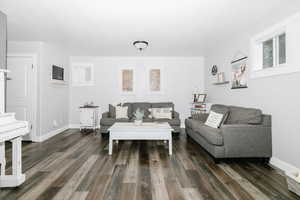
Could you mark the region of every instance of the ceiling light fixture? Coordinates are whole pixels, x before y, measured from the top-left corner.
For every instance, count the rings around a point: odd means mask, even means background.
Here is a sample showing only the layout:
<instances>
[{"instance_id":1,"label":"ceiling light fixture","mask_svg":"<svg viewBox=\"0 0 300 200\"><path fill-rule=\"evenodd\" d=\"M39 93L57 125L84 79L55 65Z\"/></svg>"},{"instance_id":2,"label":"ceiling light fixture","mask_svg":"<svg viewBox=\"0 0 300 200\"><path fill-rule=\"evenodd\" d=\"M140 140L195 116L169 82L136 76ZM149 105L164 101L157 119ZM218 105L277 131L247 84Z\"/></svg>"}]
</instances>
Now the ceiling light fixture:
<instances>
[{"instance_id":1,"label":"ceiling light fixture","mask_svg":"<svg viewBox=\"0 0 300 200\"><path fill-rule=\"evenodd\" d=\"M133 44L139 51L141 51L147 48L149 43L146 41L134 41Z\"/></svg>"}]
</instances>

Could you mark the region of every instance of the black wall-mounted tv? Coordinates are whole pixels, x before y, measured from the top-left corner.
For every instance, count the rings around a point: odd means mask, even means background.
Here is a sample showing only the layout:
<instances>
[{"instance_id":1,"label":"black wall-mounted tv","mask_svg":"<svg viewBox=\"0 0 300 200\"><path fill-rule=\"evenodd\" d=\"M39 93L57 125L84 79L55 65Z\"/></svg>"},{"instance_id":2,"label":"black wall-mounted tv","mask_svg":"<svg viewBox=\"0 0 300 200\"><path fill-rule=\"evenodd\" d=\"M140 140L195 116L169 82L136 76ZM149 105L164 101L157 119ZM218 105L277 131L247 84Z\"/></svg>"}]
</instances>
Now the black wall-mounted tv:
<instances>
[{"instance_id":1,"label":"black wall-mounted tv","mask_svg":"<svg viewBox=\"0 0 300 200\"><path fill-rule=\"evenodd\" d=\"M55 80L64 81L64 68L62 67L58 67L60 66L53 65L52 68L52 80Z\"/></svg>"}]
</instances>

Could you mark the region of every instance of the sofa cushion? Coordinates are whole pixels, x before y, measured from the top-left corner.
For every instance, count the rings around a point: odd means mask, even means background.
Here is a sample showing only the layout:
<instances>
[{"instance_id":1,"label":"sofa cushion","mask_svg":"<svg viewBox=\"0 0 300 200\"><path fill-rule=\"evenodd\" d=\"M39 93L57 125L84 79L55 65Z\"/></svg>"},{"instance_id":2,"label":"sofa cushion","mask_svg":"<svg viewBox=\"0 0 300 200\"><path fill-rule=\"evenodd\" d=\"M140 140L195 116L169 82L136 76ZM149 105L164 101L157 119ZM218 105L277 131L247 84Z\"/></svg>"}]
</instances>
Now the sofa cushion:
<instances>
[{"instance_id":1,"label":"sofa cushion","mask_svg":"<svg viewBox=\"0 0 300 200\"><path fill-rule=\"evenodd\" d=\"M211 110L217 113L223 114L224 115L228 113L229 111L229 110L228 106L219 104L213 104L210 109Z\"/></svg>"},{"instance_id":2,"label":"sofa cushion","mask_svg":"<svg viewBox=\"0 0 300 200\"><path fill-rule=\"evenodd\" d=\"M174 104L171 102L159 102L157 103L151 103L151 107L154 108L172 108L173 112L174 110Z\"/></svg>"},{"instance_id":3,"label":"sofa cushion","mask_svg":"<svg viewBox=\"0 0 300 200\"><path fill-rule=\"evenodd\" d=\"M262 122L262 112L260 109L246 108L233 106L229 106L229 108L230 112L225 124L261 124Z\"/></svg>"},{"instance_id":4,"label":"sofa cushion","mask_svg":"<svg viewBox=\"0 0 300 200\"><path fill-rule=\"evenodd\" d=\"M187 128L194 129L194 128L197 124L198 123L201 121L194 119L189 119L191 118L185 120L185 127Z\"/></svg>"},{"instance_id":5,"label":"sofa cushion","mask_svg":"<svg viewBox=\"0 0 300 200\"><path fill-rule=\"evenodd\" d=\"M132 104L130 103L125 103L121 105L124 107L128 107L128 117L131 118L133 117L132 110Z\"/></svg>"},{"instance_id":6,"label":"sofa cushion","mask_svg":"<svg viewBox=\"0 0 300 200\"><path fill-rule=\"evenodd\" d=\"M180 126L180 119L155 119L152 121L157 122L167 122L172 126Z\"/></svg>"},{"instance_id":7,"label":"sofa cushion","mask_svg":"<svg viewBox=\"0 0 300 200\"><path fill-rule=\"evenodd\" d=\"M112 118L116 118L116 107L114 105L110 104L109 105L109 116ZM131 103L125 103L123 104L122 105L122 107L128 107L127 113L128 117L128 118L132 118L132 107ZM117 105L121 105L122 104L120 104Z\"/></svg>"},{"instance_id":8,"label":"sofa cushion","mask_svg":"<svg viewBox=\"0 0 300 200\"><path fill-rule=\"evenodd\" d=\"M163 108L151 108L149 109L151 117L151 118L156 119L172 119L173 117L173 112L171 107L167 107Z\"/></svg>"},{"instance_id":9,"label":"sofa cushion","mask_svg":"<svg viewBox=\"0 0 300 200\"><path fill-rule=\"evenodd\" d=\"M136 108L140 108L140 110L144 111L144 119L150 118L149 117L150 113L149 108L151 108L151 104L146 102L139 102L135 103L132 103L132 113L136 113L134 112L138 109Z\"/></svg>"},{"instance_id":10,"label":"sofa cushion","mask_svg":"<svg viewBox=\"0 0 300 200\"><path fill-rule=\"evenodd\" d=\"M128 119L123 118L119 119L109 118L102 118L100 121L100 125L108 126L112 126L114 123L119 122L130 122L130 120Z\"/></svg>"},{"instance_id":11,"label":"sofa cushion","mask_svg":"<svg viewBox=\"0 0 300 200\"><path fill-rule=\"evenodd\" d=\"M224 124L226 121L228 117L230 111L228 107L229 106L219 104L215 104L213 105L212 105L210 110L220 114L223 114L223 118L221 123L220 125Z\"/></svg>"},{"instance_id":12,"label":"sofa cushion","mask_svg":"<svg viewBox=\"0 0 300 200\"><path fill-rule=\"evenodd\" d=\"M116 119L119 119L126 118L124 119L128 118L128 107L126 106L117 106L115 107L116 111Z\"/></svg>"},{"instance_id":13,"label":"sofa cushion","mask_svg":"<svg viewBox=\"0 0 300 200\"><path fill-rule=\"evenodd\" d=\"M219 128L224 118L224 115L220 113L217 113L213 111L210 111L209 115L205 123L205 125L206 125L213 128Z\"/></svg>"},{"instance_id":14,"label":"sofa cushion","mask_svg":"<svg viewBox=\"0 0 300 200\"><path fill-rule=\"evenodd\" d=\"M204 138L205 138L207 142L214 145L221 146L224 144L223 141L223 137L221 133L221 130L219 129L212 128L199 121L198 122L198 123L193 125L194 127L194 129L193 130L198 133Z\"/></svg>"},{"instance_id":15,"label":"sofa cushion","mask_svg":"<svg viewBox=\"0 0 300 200\"><path fill-rule=\"evenodd\" d=\"M116 118L116 110L115 106L114 106L111 104L109 104L109 116L112 118Z\"/></svg>"}]
</instances>

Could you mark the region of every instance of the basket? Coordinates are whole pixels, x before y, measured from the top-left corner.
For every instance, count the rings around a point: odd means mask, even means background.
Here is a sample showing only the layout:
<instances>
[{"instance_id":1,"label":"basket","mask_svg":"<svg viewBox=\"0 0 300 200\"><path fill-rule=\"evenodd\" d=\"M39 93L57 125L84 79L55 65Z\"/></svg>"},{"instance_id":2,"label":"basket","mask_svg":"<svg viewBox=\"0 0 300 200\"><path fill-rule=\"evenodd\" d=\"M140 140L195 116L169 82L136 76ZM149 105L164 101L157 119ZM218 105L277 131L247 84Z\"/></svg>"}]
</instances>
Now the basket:
<instances>
[{"instance_id":1,"label":"basket","mask_svg":"<svg viewBox=\"0 0 300 200\"><path fill-rule=\"evenodd\" d=\"M292 173L294 172L287 172L285 173L286 175L288 187L288 189L299 196L300 196L300 178L296 177L298 176L298 173L296 172Z\"/></svg>"}]
</instances>

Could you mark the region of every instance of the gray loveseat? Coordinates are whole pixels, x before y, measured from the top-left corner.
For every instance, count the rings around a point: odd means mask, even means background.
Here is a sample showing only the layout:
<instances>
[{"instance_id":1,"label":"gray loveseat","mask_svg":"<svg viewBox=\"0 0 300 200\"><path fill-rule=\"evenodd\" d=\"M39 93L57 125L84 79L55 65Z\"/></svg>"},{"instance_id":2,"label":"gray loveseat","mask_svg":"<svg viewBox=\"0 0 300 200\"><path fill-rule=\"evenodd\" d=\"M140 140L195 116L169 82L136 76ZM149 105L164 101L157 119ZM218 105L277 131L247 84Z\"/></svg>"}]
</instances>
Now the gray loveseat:
<instances>
[{"instance_id":1,"label":"gray loveseat","mask_svg":"<svg viewBox=\"0 0 300 200\"><path fill-rule=\"evenodd\" d=\"M121 106L128 106L128 119L123 118L119 119L116 119L114 107L111 105L109 105L109 111L102 114L102 117L100 121L100 130L103 135L109 132L108 129L116 122L132 122L134 121L133 117L133 113L135 112L137 108L139 108L145 112L145 116L144 117L143 122L168 122L172 128L173 128L175 133L180 133L180 127L181 123L180 122L179 113L174 110L174 104L171 102L150 103L148 102L137 102L135 103L125 103ZM169 107L173 108L172 119L155 119L149 118L150 113L148 109L151 108L165 108L165 107L169 108Z\"/></svg>"},{"instance_id":2,"label":"gray loveseat","mask_svg":"<svg viewBox=\"0 0 300 200\"><path fill-rule=\"evenodd\" d=\"M268 162L272 154L272 141L271 120L271 116L262 114L261 110L257 109L238 107L234 106L218 105L212 105L211 110L215 112L224 114L224 119L221 125L218 129L212 128L204 124L209 114L198 114L188 119L186 119L185 124L187 136L192 138L213 156L216 162L218 162L224 158L262 158L264 162Z\"/></svg>"}]
</instances>

